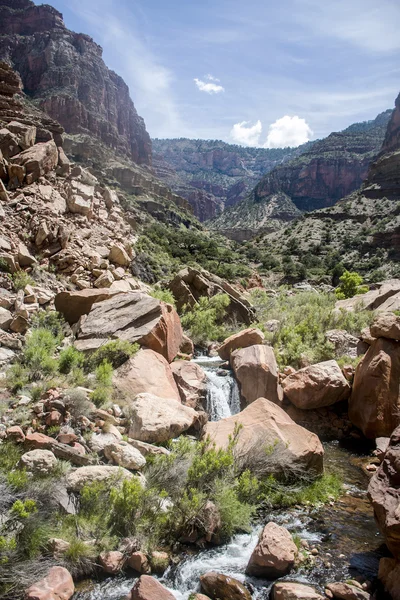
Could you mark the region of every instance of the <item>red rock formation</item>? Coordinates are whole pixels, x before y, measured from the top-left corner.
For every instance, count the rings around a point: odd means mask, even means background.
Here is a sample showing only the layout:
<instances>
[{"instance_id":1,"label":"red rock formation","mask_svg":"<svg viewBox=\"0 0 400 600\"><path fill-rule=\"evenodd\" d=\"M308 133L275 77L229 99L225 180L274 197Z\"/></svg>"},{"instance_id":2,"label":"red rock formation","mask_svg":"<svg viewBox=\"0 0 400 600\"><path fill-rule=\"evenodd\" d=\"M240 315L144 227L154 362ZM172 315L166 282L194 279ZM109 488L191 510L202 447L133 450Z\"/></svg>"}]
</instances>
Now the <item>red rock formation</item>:
<instances>
[{"instance_id":1,"label":"red rock formation","mask_svg":"<svg viewBox=\"0 0 400 600\"><path fill-rule=\"evenodd\" d=\"M70 134L87 133L100 139L107 145L127 155L137 164L151 164L151 142L142 119L137 113L129 94L129 89L122 79L107 68L102 59L102 49L89 36L72 32L65 27L61 13L47 5L36 6L29 0L0 0L0 57L13 66L20 74L26 94L49 115L60 123Z\"/></svg>"}]
</instances>

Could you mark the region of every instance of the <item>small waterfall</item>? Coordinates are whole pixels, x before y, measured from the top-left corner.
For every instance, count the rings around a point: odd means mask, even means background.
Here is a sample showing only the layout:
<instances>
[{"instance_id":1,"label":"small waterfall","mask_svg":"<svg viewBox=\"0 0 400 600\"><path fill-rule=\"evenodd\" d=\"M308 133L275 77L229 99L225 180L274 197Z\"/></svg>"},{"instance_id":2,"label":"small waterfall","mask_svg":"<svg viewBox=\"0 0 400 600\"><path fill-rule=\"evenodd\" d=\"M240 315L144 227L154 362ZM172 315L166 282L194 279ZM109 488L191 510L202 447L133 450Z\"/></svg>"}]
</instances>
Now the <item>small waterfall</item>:
<instances>
[{"instance_id":1,"label":"small waterfall","mask_svg":"<svg viewBox=\"0 0 400 600\"><path fill-rule=\"evenodd\" d=\"M209 367L203 367L208 379L207 400L207 410L211 421L217 421L240 412L240 392L236 381L233 376L228 373L221 374L218 370L213 369Z\"/></svg>"}]
</instances>

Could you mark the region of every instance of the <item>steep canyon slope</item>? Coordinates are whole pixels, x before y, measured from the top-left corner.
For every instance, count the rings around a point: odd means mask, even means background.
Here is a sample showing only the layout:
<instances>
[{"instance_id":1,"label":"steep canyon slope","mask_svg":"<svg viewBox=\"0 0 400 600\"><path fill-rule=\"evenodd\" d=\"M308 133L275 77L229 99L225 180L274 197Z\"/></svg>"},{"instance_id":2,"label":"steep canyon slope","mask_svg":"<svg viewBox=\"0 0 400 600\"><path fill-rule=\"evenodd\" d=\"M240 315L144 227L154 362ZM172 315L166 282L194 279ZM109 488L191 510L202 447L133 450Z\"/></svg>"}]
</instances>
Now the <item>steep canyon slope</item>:
<instances>
[{"instance_id":1,"label":"steep canyon slope","mask_svg":"<svg viewBox=\"0 0 400 600\"><path fill-rule=\"evenodd\" d=\"M0 0L0 59L9 63L21 76L25 92L35 104L63 126L68 133L75 134L88 133L138 164L151 165L151 142L143 120L138 114L130 97L128 87L118 75L107 68L102 58L102 48L87 35L70 31L66 28L61 13L49 5L36 6L31 0Z\"/></svg>"},{"instance_id":2,"label":"steep canyon slope","mask_svg":"<svg viewBox=\"0 0 400 600\"><path fill-rule=\"evenodd\" d=\"M388 110L378 115L374 120L362 123L355 123L343 131L330 134L327 138L315 142L295 158L275 167L271 172L267 173L245 200L226 211L212 223L212 227L239 241L253 237L260 231L271 232L282 227L282 224L299 216L305 211L310 211L334 205L339 200L360 187L367 175L370 163L377 155L381 147L392 111Z\"/></svg>"}]
</instances>

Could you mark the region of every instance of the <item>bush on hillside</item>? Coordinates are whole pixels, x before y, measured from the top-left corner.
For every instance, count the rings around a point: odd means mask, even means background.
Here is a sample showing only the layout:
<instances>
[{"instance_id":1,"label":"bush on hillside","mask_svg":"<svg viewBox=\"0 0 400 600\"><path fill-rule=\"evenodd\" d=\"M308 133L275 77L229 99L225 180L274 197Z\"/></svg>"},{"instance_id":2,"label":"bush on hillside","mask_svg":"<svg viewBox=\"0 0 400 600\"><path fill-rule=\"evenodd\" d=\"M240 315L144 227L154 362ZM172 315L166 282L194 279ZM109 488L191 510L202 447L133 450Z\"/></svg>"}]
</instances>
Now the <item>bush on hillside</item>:
<instances>
[{"instance_id":1,"label":"bush on hillside","mask_svg":"<svg viewBox=\"0 0 400 600\"><path fill-rule=\"evenodd\" d=\"M368 291L368 286L362 286L363 279L361 275L356 272L352 272L345 270L343 274L339 278L340 283L339 287L335 291L337 299L345 299L350 298L358 294L362 294Z\"/></svg>"},{"instance_id":2,"label":"bush on hillside","mask_svg":"<svg viewBox=\"0 0 400 600\"><path fill-rule=\"evenodd\" d=\"M198 302L191 308L187 306L183 307L183 314L181 318L182 326L188 331L189 335L193 342L200 345L212 341L222 341L226 335L226 328L222 323L226 315L226 310L230 303L229 295L225 294L219 294L210 298L205 297L201 297Z\"/></svg>"}]
</instances>

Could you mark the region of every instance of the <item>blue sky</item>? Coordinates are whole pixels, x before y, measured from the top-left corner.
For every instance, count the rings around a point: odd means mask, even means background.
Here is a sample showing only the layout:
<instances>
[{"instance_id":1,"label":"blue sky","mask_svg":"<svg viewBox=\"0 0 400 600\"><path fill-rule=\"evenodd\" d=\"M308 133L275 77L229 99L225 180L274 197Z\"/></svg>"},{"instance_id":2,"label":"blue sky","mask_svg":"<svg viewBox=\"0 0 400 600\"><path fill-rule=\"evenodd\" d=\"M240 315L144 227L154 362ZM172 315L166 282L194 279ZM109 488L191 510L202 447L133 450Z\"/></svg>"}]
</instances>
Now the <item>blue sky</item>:
<instances>
[{"instance_id":1,"label":"blue sky","mask_svg":"<svg viewBox=\"0 0 400 600\"><path fill-rule=\"evenodd\" d=\"M213 139L258 146L298 145L307 139L317 139L357 121L374 118L379 112L392 107L400 89L399 36L400 0L212 0L46 0L63 13L66 24L70 29L90 34L103 48L105 63L122 76L129 86L132 98L152 137L184 137Z\"/></svg>"}]
</instances>

